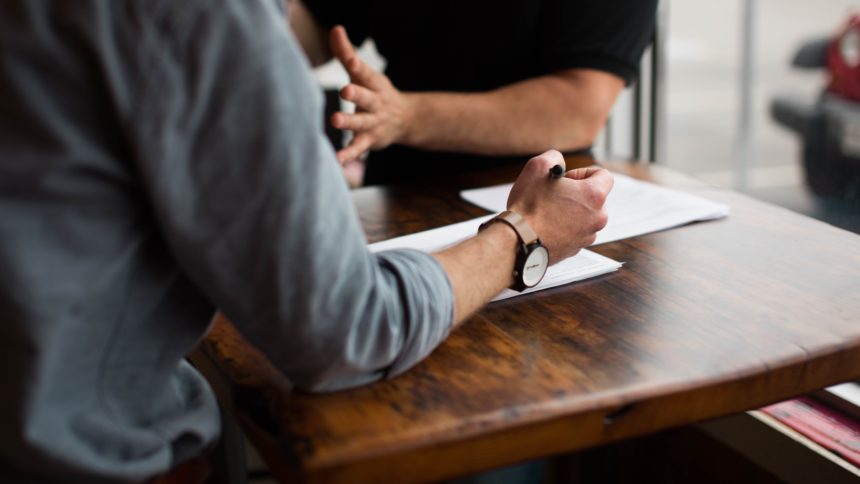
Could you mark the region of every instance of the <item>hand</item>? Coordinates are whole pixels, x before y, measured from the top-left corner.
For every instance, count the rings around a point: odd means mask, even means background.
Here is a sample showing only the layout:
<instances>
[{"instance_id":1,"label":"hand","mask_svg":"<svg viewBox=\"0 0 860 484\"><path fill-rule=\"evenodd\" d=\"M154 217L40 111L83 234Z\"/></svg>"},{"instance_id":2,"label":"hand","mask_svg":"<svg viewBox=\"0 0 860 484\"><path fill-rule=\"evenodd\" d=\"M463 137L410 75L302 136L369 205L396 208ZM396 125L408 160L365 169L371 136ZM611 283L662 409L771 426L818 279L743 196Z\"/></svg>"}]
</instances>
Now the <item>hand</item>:
<instances>
[{"instance_id":1,"label":"hand","mask_svg":"<svg viewBox=\"0 0 860 484\"><path fill-rule=\"evenodd\" d=\"M560 179L549 178L549 169L556 164L564 165L564 159L558 151L550 150L529 160L511 190L508 201L508 208L522 215L535 231L549 252L551 264L575 255L581 249L589 246L596 240L596 233L606 225L608 218L603 208L606 199L613 186L613 177L607 170L596 167L581 168L569 171Z\"/></svg>"},{"instance_id":2,"label":"hand","mask_svg":"<svg viewBox=\"0 0 860 484\"><path fill-rule=\"evenodd\" d=\"M337 152L337 158L342 163L357 159L368 149L382 149L399 140L404 134L410 122L411 105L407 96L398 91L384 74L375 71L357 56L343 26L336 26L331 30L329 39L331 50L349 74L351 82L341 90L341 98L356 104L356 114L337 112L332 117L332 124L335 128L353 131L354 135L348 146Z\"/></svg>"}]
</instances>

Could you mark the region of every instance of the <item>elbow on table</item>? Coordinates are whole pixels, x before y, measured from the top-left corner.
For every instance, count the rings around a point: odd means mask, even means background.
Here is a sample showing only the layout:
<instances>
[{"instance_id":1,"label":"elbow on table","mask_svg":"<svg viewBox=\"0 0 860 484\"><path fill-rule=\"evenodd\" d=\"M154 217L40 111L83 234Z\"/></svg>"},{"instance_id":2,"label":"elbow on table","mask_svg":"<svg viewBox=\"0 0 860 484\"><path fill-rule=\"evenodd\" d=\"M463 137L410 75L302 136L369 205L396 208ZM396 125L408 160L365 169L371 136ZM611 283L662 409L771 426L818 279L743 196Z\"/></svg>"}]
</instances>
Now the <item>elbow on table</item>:
<instances>
[{"instance_id":1,"label":"elbow on table","mask_svg":"<svg viewBox=\"0 0 860 484\"><path fill-rule=\"evenodd\" d=\"M384 378L403 350L406 322L386 313L383 307L366 304L355 306L362 309L329 316L330 324L318 325L316 330L305 330L315 326L311 322L292 336L294 350L290 359L282 368L294 387L308 393L328 393L365 385ZM324 331L319 330L319 326L326 326Z\"/></svg>"},{"instance_id":2,"label":"elbow on table","mask_svg":"<svg viewBox=\"0 0 860 484\"><path fill-rule=\"evenodd\" d=\"M313 374L305 374L299 378L293 378L292 376L290 381L294 387L304 393L317 394L332 393L351 389L370 384L382 379L384 375L382 372L376 372L356 374L344 376L329 375L324 371Z\"/></svg>"},{"instance_id":3,"label":"elbow on table","mask_svg":"<svg viewBox=\"0 0 860 484\"><path fill-rule=\"evenodd\" d=\"M356 358L347 350L336 345L332 347L323 347L314 355L307 355L304 362L298 367L293 367L284 372L294 387L305 393L328 393L345 390L369 384L382 379L385 375L385 367L379 368L374 365ZM320 358L321 354L326 357Z\"/></svg>"},{"instance_id":4,"label":"elbow on table","mask_svg":"<svg viewBox=\"0 0 860 484\"><path fill-rule=\"evenodd\" d=\"M373 256L370 273L363 283L335 284L325 297L303 307L297 319L305 324L287 325L290 329L282 340L288 340L291 352L282 355L283 371L299 389L315 392L330 392L363 385L407 370L427 356L449 334L453 312L453 300L445 273L431 256L415 251L401 250Z\"/></svg>"}]
</instances>

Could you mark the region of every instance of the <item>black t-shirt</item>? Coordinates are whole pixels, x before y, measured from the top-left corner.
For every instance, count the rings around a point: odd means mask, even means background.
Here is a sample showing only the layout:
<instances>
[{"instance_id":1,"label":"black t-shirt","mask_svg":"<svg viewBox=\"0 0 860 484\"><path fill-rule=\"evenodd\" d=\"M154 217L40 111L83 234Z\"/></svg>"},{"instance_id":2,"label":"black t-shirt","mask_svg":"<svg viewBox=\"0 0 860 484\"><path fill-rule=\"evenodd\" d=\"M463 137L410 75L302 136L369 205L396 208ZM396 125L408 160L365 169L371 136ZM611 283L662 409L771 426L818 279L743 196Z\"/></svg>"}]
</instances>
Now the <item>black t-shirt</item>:
<instances>
[{"instance_id":1,"label":"black t-shirt","mask_svg":"<svg viewBox=\"0 0 860 484\"><path fill-rule=\"evenodd\" d=\"M403 91L442 91L469 92L486 91L529 78L568 68L591 68L613 73L629 83L636 78L640 58L650 39L653 27L657 0L436 0L432 2L416 2L397 0L303 0L320 24L327 28L340 24L346 27L352 41L358 45L367 37L373 38L379 51L388 61L386 73L397 88ZM493 157L419 150L396 145L370 154L365 180L367 184L392 183L456 173L509 162L524 162L529 156Z\"/></svg>"}]
</instances>

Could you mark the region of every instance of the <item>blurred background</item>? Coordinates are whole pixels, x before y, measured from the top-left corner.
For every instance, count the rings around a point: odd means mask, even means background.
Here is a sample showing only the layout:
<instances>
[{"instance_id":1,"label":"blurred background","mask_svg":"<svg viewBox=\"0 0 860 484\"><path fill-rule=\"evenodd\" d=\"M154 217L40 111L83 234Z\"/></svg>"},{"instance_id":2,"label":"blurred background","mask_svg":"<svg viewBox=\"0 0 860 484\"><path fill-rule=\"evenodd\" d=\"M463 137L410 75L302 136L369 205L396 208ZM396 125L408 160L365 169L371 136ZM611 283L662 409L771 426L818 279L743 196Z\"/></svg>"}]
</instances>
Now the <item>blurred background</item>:
<instances>
[{"instance_id":1,"label":"blurred background","mask_svg":"<svg viewBox=\"0 0 860 484\"><path fill-rule=\"evenodd\" d=\"M800 69L791 64L800 47L815 39L834 38L842 30L853 13L860 11L860 2L844 0L727 0L719 3L702 0L662 0L659 21L656 64L652 63L653 51L645 54L639 97L631 88L619 100L609 126L594 146L598 158L643 158L688 173L706 182L733 189L860 233L860 185L838 195L810 189L803 161L803 137L776 121L770 111L776 99L813 109L831 78L826 69ZM806 164L839 179L844 173L832 171L833 159L811 155ZM860 156L852 161L854 173L860 170ZM836 132L849 128L837 125ZM853 80L860 86L860 76ZM860 124L860 110L855 115Z\"/></svg>"},{"instance_id":2,"label":"blurred background","mask_svg":"<svg viewBox=\"0 0 860 484\"><path fill-rule=\"evenodd\" d=\"M715 184L734 187L754 196L821 219L854 231L860 231L860 202L856 191L849 197L817 197L806 184L799 136L775 122L770 113L770 103L779 96L813 104L829 80L825 70L803 70L790 66L796 51L806 41L836 34L858 8L860 2L843 0L729 0L721 2L685 0L666 2L665 89L664 159L656 160ZM742 103L744 75L742 71L745 53L752 56L752 71L749 76L751 102L746 114ZM738 132L744 115L748 116L746 133ZM752 29L745 46L745 21Z\"/></svg>"},{"instance_id":3,"label":"blurred background","mask_svg":"<svg viewBox=\"0 0 860 484\"><path fill-rule=\"evenodd\" d=\"M661 0L655 47L645 53L639 85L628 88L618 100L607 127L593 145L597 159L634 159L651 161L689 174L714 185L731 188L860 234L860 186L835 194L830 190L811 190L804 165L804 137L777 122L770 112L776 99L813 108L831 80L827 69L800 69L791 64L799 48L812 40L836 37L854 13L860 12L860 0L726 0L719 2L704 0ZM317 76L325 88L336 89L349 82L345 72L334 62L317 70ZM813 154L806 159L807 166L817 173L826 171L825 177L845 179L845 174L833 168L834 158ZM383 70L385 62L376 52L370 41L358 51L372 65ZM860 147L860 96L856 101L847 103L850 119L856 118L856 144ZM363 167L351 166L347 174L354 186L360 184ZM850 163L855 174L860 174L860 148L849 159L838 163ZM831 139L816 149L838 151L843 139ZM831 126L831 137L840 138L853 124ZM860 93L860 66L854 80ZM853 185L860 184L860 175L854 175ZM331 101L337 102L335 91L330 91ZM860 41L858 37L858 59L860 63Z\"/></svg>"}]
</instances>

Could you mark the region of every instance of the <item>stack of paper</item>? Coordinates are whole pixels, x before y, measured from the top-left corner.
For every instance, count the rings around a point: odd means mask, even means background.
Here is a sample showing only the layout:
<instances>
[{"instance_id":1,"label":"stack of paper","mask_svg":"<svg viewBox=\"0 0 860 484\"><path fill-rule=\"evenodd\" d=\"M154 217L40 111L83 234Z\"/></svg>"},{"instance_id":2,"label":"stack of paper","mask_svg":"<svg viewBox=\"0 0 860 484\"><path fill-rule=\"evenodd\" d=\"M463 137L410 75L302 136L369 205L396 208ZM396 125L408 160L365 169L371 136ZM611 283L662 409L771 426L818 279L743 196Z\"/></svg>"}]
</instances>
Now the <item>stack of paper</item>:
<instances>
[{"instance_id":1,"label":"stack of paper","mask_svg":"<svg viewBox=\"0 0 860 484\"><path fill-rule=\"evenodd\" d=\"M622 265L611 259L587 250L583 250L575 256L560 262L550 267L540 284L522 293L507 289L495 297L493 301L505 299L593 277L615 271ZM392 249L409 248L430 252L442 250L466 239L476 234L480 224L492 217L491 215L451 225L371 244L369 248L375 252Z\"/></svg>"},{"instance_id":2,"label":"stack of paper","mask_svg":"<svg viewBox=\"0 0 860 484\"><path fill-rule=\"evenodd\" d=\"M620 174L615 174L615 185L605 204L609 219L607 226L597 234L595 245L614 241L680 226L691 222L718 219L728 215L730 207L691 194L636 180ZM521 293L506 289L492 300L500 300L593 277L615 271L621 267L621 263L587 250L582 250L579 254L550 267L541 283L535 287ZM460 242L477 233L479 225L494 215L489 215L464 222L380 242L368 246L375 252L388 249L409 248L430 252L439 251ZM504 211L512 184L463 191L461 195L467 200L490 211L499 212Z\"/></svg>"},{"instance_id":3,"label":"stack of paper","mask_svg":"<svg viewBox=\"0 0 860 484\"><path fill-rule=\"evenodd\" d=\"M687 224L691 222L718 219L728 215L730 207L688 193L637 180L621 174L614 174L615 183L605 205L609 220L607 226L598 233L594 245L611 242ZM468 201L493 212L500 212L506 210L506 203L512 184L506 184L485 188L463 191L460 195Z\"/></svg>"}]
</instances>

